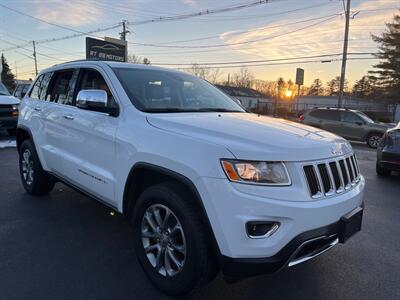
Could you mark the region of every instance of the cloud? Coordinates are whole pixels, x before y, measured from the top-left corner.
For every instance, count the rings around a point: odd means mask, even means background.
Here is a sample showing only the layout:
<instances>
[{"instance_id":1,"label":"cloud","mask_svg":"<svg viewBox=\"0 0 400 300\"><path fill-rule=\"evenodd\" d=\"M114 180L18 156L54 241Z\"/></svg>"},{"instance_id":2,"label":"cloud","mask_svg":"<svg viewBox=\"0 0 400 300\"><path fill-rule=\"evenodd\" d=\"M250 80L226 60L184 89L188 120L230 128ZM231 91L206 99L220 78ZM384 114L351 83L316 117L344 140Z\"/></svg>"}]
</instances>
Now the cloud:
<instances>
[{"instance_id":1,"label":"cloud","mask_svg":"<svg viewBox=\"0 0 400 300\"><path fill-rule=\"evenodd\" d=\"M197 0L182 0L183 3L190 6L195 6L197 4L196 1Z\"/></svg>"},{"instance_id":2,"label":"cloud","mask_svg":"<svg viewBox=\"0 0 400 300\"><path fill-rule=\"evenodd\" d=\"M340 13L339 7L313 16L297 13L291 16L284 21L273 21L261 27L252 28L247 33L239 34L232 32L226 32L220 35L220 39L226 43L232 45L229 47L237 52L250 55L253 57L272 59L320 54L341 53L344 28L344 17L340 16L320 24L294 32L300 28L322 21L324 19L290 25L280 26L281 25L301 20L305 20L335 13ZM354 48L350 48L349 52L359 52L365 50L373 51L373 48L377 45L371 40L370 33L379 34L385 28L384 24L392 19L393 15L399 10L383 10L386 8L393 8L393 4L383 0L372 1L364 2L359 5L352 8L352 12L361 11L355 18L351 20L350 39L349 46ZM259 42L236 45L233 44L263 39L268 38Z\"/></svg>"},{"instance_id":3,"label":"cloud","mask_svg":"<svg viewBox=\"0 0 400 300\"><path fill-rule=\"evenodd\" d=\"M35 17L42 19L49 22L53 22L57 24L76 27L93 24L99 22L101 17L103 16L103 11L96 6L94 2L74 0L65 1L61 0L43 1L39 0L34 2L35 6Z\"/></svg>"}]
</instances>

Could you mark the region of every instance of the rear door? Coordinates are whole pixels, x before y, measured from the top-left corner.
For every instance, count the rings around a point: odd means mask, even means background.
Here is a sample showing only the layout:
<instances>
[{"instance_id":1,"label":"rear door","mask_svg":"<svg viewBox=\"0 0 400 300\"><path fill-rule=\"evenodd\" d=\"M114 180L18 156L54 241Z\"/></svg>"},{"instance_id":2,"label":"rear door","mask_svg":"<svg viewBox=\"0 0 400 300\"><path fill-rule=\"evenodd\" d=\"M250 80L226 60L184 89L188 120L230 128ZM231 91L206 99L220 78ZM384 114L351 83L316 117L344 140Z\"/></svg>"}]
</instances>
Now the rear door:
<instances>
[{"instance_id":1,"label":"rear door","mask_svg":"<svg viewBox=\"0 0 400 300\"><path fill-rule=\"evenodd\" d=\"M325 109L316 109L308 114L314 118L313 124L316 127L338 134L340 126L340 116L339 111L335 110Z\"/></svg>"},{"instance_id":2,"label":"rear door","mask_svg":"<svg viewBox=\"0 0 400 300\"><path fill-rule=\"evenodd\" d=\"M38 154L44 169L48 170L47 165L47 160L43 151L45 147L46 139L44 130L44 122L42 116L42 111L44 102L44 98L48 88L49 79L51 78L52 73L46 73L38 76L31 89L24 99L20 108L20 116L19 125L23 126L24 122L29 122L29 128L32 133L34 142L36 146L36 150Z\"/></svg>"}]
</instances>

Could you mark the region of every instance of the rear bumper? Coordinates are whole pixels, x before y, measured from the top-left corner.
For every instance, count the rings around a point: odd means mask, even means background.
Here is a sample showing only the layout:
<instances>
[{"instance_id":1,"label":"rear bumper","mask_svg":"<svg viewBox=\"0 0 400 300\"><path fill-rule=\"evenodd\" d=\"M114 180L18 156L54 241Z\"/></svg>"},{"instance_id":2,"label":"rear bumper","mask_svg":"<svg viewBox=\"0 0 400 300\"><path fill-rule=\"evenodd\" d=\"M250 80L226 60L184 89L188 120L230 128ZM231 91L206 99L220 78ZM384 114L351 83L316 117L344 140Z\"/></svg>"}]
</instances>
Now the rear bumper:
<instances>
[{"instance_id":1,"label":"rear bumper","mask_svg":"<svg viewBox=\"0 0 400 300\"><path fill-rule=\"evenodd\" d=\"M385 150L380 150L378 153L378 163L382 168L387 169L394 171L400 171L400 153L393 150L393 151L387 150L389 149L383 149Z\"/></svg>"},{"instance_id":2,"label":"rear bumper","mask_svg":"<svg viewBox=\"0 0 400 300\"><path fill-rule=\"evenodd\" d=\"M225 256L221 256L221 268L224 275L228 277L239 278L247 277L276 272L284 268L293 266L313 258L323 253L339 243L340 221L339 221L332 224L316 229L305 232L297 236L293 239L274 256L263 258L233 258Z\"/></svg>"},{"instance_id":3,"label":"rear bumper","mask_svg":"<svg viewBox=\"0 0 400 300\"><path fill-rule=\"evenodd\" d=\"M0 117L0 129L16 129L17 125L18 117Z\"/></svg>"}]
</instances>

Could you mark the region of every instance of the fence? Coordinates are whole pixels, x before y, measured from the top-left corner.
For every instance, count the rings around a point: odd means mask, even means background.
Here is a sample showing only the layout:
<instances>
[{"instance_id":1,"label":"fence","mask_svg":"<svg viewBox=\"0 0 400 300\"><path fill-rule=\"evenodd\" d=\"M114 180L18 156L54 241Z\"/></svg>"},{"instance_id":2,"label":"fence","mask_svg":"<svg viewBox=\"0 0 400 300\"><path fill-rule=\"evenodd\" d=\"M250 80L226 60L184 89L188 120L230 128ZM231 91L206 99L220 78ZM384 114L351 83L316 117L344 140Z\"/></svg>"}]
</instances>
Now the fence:
<instances>
[{"instance_id":1,"label":"fence","mask_svg":"<svg viewBox=\"0 0 400 300\"><path fill-rule=\"evenodd\" d=\"M254 112L266 115L273 115L281 117L290 118L297 117L307 110L315 108L324 107L338 108L337 104L330 105L319 103L303 103L305 102L298 103L294 102L270 101L257 100L257 106L248 109ZM345 104L345 108L357 110L364 112L376 121L389 122L393 122L396 109L396 105L394 104L368 103L362 104L349 102Z\"/></svg>"}]
</instances>

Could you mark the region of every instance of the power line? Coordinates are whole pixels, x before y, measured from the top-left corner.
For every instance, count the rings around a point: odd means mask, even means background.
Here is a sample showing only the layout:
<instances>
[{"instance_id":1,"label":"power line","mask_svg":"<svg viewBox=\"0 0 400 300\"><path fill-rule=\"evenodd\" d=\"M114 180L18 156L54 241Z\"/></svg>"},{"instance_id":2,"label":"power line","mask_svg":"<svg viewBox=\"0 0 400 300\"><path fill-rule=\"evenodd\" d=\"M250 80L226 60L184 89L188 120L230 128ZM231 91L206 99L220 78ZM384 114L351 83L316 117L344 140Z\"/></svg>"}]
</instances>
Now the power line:
<instances>
[{"instance_id":1,"label":"power line","mask_svg":"<svg viewBox=\"0 0 400 300\"><path fill-rule=\"evenodd\" d=\"M309 56L294 57L286 58L271 59L263 60L257 60L241 61L209 62L199 63L199 65L203 66L212 65L216 66L217 65L223 65L246 64L256 63L271 62L281 61L292 60L307 59L318 58L322 58L329 57L340 56L343 54L341 53L334 53L332 54L313 55ZM154 63L155 65L168 66L184 66L191 65L194 63ZM350 55L372 55L377 53L369 52L354 52L352 53L347 53Z\"/></svg>"},{"instance_id":2,"label":"power line","mask_svg":"<svg viewBox=\"0 0 400 300\"><path fill-rule=\"evenodd\" d=\"M202 10L197 12L178 15L172 16L160 16L160 17L147 20L137 21L132 21L128 22L128 25L140 25L158 22L173 21L180 20L207 15L229 12L253 7L265 4L272 3L268 0L261 0L239 4L238 5L214 9L210 9Z\"/></svg>"},{"instance_id":3,"label":"power line","mask_svg":"<svg viewBox=\"0 0 400 300\"><path fill-rule=\"evenodd\" d=\"M233 68L253 67L266 66L287 65L299 64L314 63L324 63L339 62L343 61L340 59L331 59L333 60L325 61L317 60L297 61L290 62L272 63L264 63L249 65L243 64L245 65L235 65L221 66L217 67L218 69ZM376 60L379 58L369 57L362 57L360 58L348 58L348 60L355 60L353 61L362 60ZM216 67L214 66L205 66L201 68L207 69L211 69L216 68ZM190 70L193 68L191 67L186 67L182 68L178 68L181 70Z\"/></svg>"},{"instance_id":4,"label":"power line","mask_svg":"<svg viewBox=\"0 0 400 300\"><path fill-rule=\"evenodd\" d=\"M254 43L261 41L272 39L290 34L313 27L336 18L336 14L334 17L327 18L321 21L302 27L282 34L279 34L274 36L270 36L254 40L225 44L203 45L189 46L181 46L165 45L155 44L145 43L141 43L127 42L130 44L144 46L158 47L165 48L208 48L227 47L231 46L247 44Z\"/></svg>"}]
</instances>

